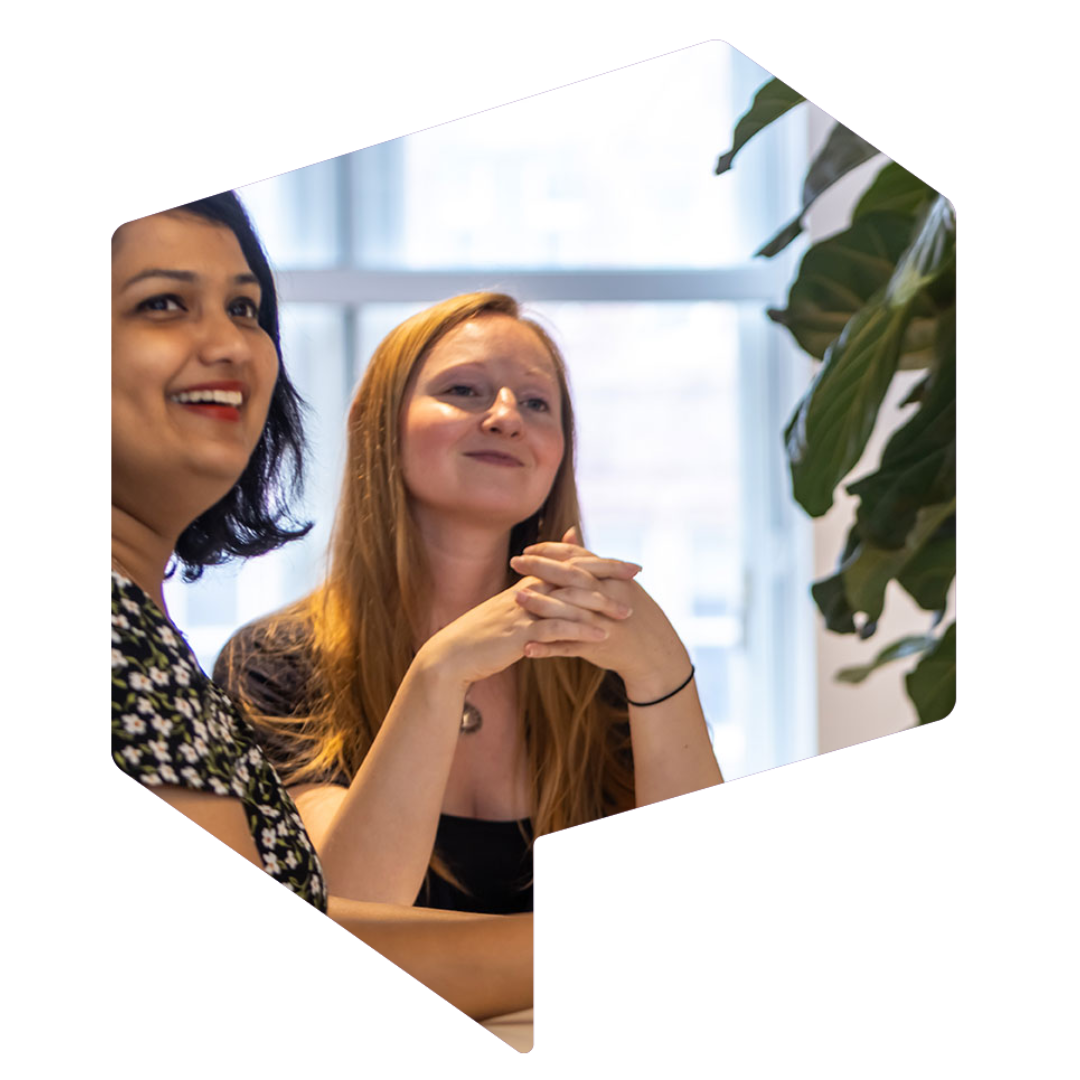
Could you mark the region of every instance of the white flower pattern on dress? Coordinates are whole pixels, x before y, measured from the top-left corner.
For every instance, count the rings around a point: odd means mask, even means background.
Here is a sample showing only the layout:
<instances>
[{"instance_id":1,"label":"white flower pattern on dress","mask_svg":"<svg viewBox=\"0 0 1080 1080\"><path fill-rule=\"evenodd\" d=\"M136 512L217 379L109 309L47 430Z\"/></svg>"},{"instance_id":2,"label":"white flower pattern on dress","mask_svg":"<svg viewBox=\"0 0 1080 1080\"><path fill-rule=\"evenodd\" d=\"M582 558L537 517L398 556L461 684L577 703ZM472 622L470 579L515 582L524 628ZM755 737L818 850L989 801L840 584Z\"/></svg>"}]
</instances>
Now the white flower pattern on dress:
<instances>
[{"instance_id":1,"label":"white flower pattern on dress","mask_svg":"<svg viewBox=\"0 0 1080 1080\"><path fill-rule=\"evenodd\" d=\"M292 799L256 743L255 735L226 694L204 674L185 640L139 587L113 570L112 623L113 757L118 767L147 786L176 785L239 799L266 872L321 910L326 911L326 893L321 866Z\"/></svg>"}]
</instances>

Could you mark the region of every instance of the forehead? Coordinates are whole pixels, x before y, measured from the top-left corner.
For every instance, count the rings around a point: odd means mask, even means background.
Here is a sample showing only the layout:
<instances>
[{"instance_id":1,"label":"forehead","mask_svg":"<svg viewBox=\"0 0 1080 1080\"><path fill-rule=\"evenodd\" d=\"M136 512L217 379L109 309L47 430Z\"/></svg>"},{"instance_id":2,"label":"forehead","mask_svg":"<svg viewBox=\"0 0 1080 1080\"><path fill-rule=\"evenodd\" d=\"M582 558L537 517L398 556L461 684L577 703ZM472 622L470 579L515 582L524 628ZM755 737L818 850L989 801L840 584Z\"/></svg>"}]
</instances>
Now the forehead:
<instances>
[{"instance_id":1,"label":"forehead","mask_svg":"<svg viewBox=\"0 0 1080 1080\"><path fill-rule=\"evenodd\" d=\"M516 367L524 374L538 376L557 385L558 381L555 362L544 343L532 328L509 315L494 313L479 316L456 326L437 342L424 361L421 371L423 377L462 363L474 363Z\"/></svg>"},{"instance_id":2,"label":"forehead","mask_svg":"<svg viewBox=\"0 0 1080 1080\"><path fill-rule=\"evenodd\" d=\"M116 231L113 241L113 280L126 281L129 276L148 268L190 271L207 276L233 276L252 273L236 236L227 226L186 212L168 211L126 223Z\"/></svg>"}]
</instances>

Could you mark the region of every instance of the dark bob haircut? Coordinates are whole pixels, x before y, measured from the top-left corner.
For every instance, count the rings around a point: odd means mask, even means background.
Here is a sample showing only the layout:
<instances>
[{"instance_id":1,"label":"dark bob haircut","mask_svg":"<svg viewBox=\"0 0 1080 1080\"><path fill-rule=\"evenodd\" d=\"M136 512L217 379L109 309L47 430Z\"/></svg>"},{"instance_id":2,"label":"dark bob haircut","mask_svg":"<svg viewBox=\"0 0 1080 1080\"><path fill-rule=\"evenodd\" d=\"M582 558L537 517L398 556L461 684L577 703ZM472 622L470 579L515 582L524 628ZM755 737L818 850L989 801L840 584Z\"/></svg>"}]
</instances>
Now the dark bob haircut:
<instances>
[{"instance_id":1,"label":"dark bob haircut","mask_svg":"<svg viewBox=\"0 0 1080 1080\"><path fill-rule=\"evenodd\" d=\"M229 228L236 237L245 258L262 290L257 322L272 340L279 359L279 368L264 430L244 472L229 493L189 525L180 536L175 548L174 572L178 563L185 581L198 580L206 566L219 565L235 557L245 558L260 555L308 534L313 523L297 521L290 509L302 496L305 441L302 426L303 401L289 379L282 360L277 294L268 259L242 203L234 192L229 191L173 208L173 212L189 213Z\"/></svg>"}]
</instances>

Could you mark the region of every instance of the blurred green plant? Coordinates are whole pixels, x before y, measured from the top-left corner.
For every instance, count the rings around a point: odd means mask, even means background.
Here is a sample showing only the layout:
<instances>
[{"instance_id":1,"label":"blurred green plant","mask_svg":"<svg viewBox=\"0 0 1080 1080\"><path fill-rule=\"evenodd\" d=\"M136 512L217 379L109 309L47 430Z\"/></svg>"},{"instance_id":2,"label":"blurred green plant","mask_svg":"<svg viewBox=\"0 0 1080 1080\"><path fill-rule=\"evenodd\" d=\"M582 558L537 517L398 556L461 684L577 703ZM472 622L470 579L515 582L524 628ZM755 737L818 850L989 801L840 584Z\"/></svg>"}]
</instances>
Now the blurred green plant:
<instances>
[{"instance_id":1,"label":"blurred green plant","mask_svg":"<svg viewBox=\"0 0 1080 1080\"><path fill-rule=\"evenodd\" d=\"M862 457L887 392L898 370L926 372L902 402L915 410L889 438L876 469L845 488L859 500L836 573L813 584L811 592L829 630L869 638L877 630L889 581L896 581L931 617L927 634L904 637L881 650L870 663L838 672L837 680L858 684L880 666L918 656L905 684L921 724L945 717L955 704L955 620L936 637L955 575L956 247L955 212L947 199L896 163L887 160L858 202L847 229L807 248L783 309L767 310L820 365L783 433L795 500L814 518L831 508L835 492ZM838 179L879 154L876 148L838 122L807 170L799 213L755 254L772 258L801 234L807 210ZM806 99L775 78L761 87L735 129L732 148L717 160L716 175L726 172L750 138Z\"/></svg>"}]
</instances>

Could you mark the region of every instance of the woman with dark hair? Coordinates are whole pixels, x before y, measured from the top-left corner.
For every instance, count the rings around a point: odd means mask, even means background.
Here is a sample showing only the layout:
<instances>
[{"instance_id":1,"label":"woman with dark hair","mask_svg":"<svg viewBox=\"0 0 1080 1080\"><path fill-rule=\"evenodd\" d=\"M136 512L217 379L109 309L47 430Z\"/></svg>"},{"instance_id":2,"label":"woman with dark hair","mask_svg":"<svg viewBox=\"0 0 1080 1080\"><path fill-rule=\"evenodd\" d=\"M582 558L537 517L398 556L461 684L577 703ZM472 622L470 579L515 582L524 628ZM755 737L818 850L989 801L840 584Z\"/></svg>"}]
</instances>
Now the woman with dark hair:
<instances>
[{"instance_id":1,"label":"woman with dark hair","mask_svg":"<svg viewBox=\"0 0 1080 1080\"><path fill-rule=\"evenodd\" d=\"M565 364L552 338L506 294L485 292L453 297L404 321L376 348L349 411L346 469L325 582L292 607L239 631L219 656L216 676L239 699L294 796L336 892L358 898L490 913L532 910L532 837L722 782L696 691L689 654L659 607L633 579L641 567L595 555L583 546L574 468L574 422Z\"/></svg>"},{"instance_id":2,"label":"woman with dark hair","mask_svg":"<svg viewBox=\"0 0 1080 1080\"><path fill-rule=\"evenodd\" d=\"M162 588L171 561L177 560L191 581L205 566L270 550L307 531L289 517L287 496L298 489L303 446L299 399L282 368L274 285L264 253L236 196L227 193L122 225L113 236L112 506L113 758L121 769L459 1007L477 1018L519 1009L531 1004L531 924L528 920L468 917L338 899L327 894L322 868L294 803L228 696L208 679L166 611Z\"/></svg>"}]
</instances>

